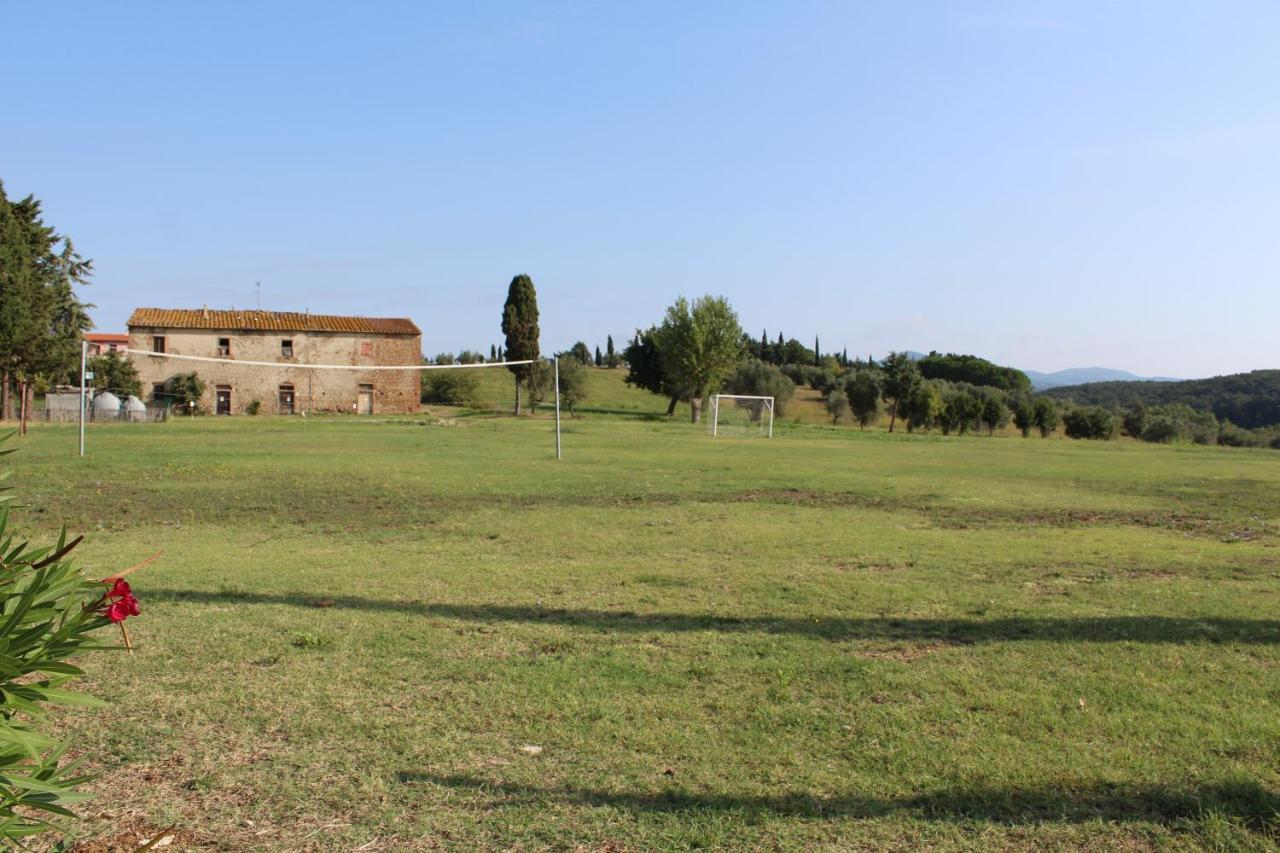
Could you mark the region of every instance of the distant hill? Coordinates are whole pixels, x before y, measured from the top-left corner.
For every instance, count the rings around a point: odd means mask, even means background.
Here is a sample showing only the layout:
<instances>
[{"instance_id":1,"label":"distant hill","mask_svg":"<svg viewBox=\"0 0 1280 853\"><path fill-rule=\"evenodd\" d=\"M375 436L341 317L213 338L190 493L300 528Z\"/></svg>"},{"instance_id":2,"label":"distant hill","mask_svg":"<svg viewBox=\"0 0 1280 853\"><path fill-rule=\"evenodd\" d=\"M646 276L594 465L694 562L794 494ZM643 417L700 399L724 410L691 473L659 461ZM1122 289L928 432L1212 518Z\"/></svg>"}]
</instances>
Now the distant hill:
<instances>
[{"instance_id":1,"label":"distant hill","mask_svg":"<svg viewBox=\"0 0 1280 853\"><path fill-rule=\"evenodd\" d=\"M1240 427L1251 428L1280 424L1280 370L1260 370L1246 373L1183 381L1154 380L1110 381L1050 388L1045 391L1048 396L1085 405L1096 405L1112 408L1128 408L1138 403L1148 405L1185 404L1197 409L1210 411L1220 419L1227 419Z\"/></svg>"},{"instance_id":2,"label":"distant hill","mask_svg":"<svg viewBox=\"0 0 1280 853\"><path fill-rule=\"evenodd\" d=\"M1099 367L1088 367L1086 368L1071 368L1049 373L1027 370L1023 371L1036 390L1093 383L1116 381L1164 381L1175 382L1180 380L1170 377L1142 377L1128 371Z\"/></svg>"}]
</instances>

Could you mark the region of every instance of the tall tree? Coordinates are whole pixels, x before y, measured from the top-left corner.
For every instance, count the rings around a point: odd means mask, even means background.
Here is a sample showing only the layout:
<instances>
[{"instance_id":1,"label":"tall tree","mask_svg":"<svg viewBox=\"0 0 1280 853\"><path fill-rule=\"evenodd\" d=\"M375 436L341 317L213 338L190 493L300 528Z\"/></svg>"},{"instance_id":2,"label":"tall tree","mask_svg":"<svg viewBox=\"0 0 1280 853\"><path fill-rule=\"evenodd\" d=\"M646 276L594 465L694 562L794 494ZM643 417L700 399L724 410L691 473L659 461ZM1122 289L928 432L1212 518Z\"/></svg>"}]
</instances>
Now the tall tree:
<instances>
[{"instance_id":1,"label":"tall tree","mask_svg":"<svg viewBox=\"0 0 1280 853\"><path fill-rule=\"evenodd\" d=\"M891 420L889 432L893 432L900 408L904 407L922 380L914 361L906 352L891 352L881 365L884 375L883 394L885 401L891 405Z\"/></svg>"},{"instance_id":2,"label":"tall tree","mask_svg":"<svg viewBox=\"0 0 1280 853\"><path fill-rule=\"evenodd\" d=\"M604 360L599 346L597 345L595 349L594 362L595 367L602 367L604 363Z\"/></svg>"},{"instance_id":3,"label":"tall tree","mask_svg":"<svg viewBox=\"0 0 1280 853\"><path fill-rule=\"evenodd\" d=\"M814 365L817 367L821 367L821 352L820 348L819 337L815 334L814 359Z\"/></svg>"},{"instance_id":4,"label":"tall tree","mask_svg":"<svg viewBox=\"0 0 1280 853\"><path fill-rule=\"evenodd\" d=\"M615 347L613 339L611 335L607 335L606 356L609 361L611 367L615 357Z\"/></svg>"},{"instance_id":5,"label":"tall tree","mask_svg":"<svg viewBox=\"0 0 1280 853\"><path fill-rule=\"evenodd\" d=\"M536 360L540 357L539 344L539 315L534 285L529 275L521 274L515 276L511 281L502 316L502 330L505 336L506 360L516 361ZM522 381L527 381L532 374L532 364L508 366L515 378L515 415L521 414L520 386Z\"/></svg>"},{"instance_id":6,"label":"tall tree","mask_svg":"<svg viewBox=\"0 0 1280 853\"><path fill-rule=\"evenodd\" d=\"M693 423L700 422L703 397L716 391L742 358L741 330L736 313L724 297L703 296L691 304L682 296L670 307L658 332L658 344L665 374L675 384L689 389Z\"/></svg>"},{"instance_id":7,"label":"tall tree","mask_svg":"<svg viewBox=\"0 0 1280 853\"><path fill-rule=\"evenodd\" d=\"M638 331L632 343L624 350L623 355L628 367L628 372L624 382L630 386L637 387L668 398L669 404L666 413L668 417L673 415L678 403L689 396L686 391L670 382L664 369L658 345L658 327L650 327L647 331Z\"/></svg>"},{"instance_id":8,"label":"tall tree","mask_svg":"<svg viewBox=\"0 0 1280 853\"><path fill-rule=\"evenodd\" d=\"M43 221L40 202L31 195L17 202L8 202L0 185L0 377L5 390L4 416L12 415L10 388L17 379L25 429L25 416L33 398L33 384L37 379L52 383L68 381L78 366L81 335L91 327L86 305L76 296L75 287L86 283L92 274L92 262L79 256L71 241Z\"/></svg>"},{"instance_id":9,"label":"tall tree","mask_svg":"<svg viewBox=\"0 0 1280 853\"><path fill-rule=\"evenodd\" d=\"M22 367L21 342L35 335L38 328L34 278L24 227L15 215L0 182L0 379L3 383L3 419L10 420L13 416L12 383Z\"/></svg>"}]
</instances>

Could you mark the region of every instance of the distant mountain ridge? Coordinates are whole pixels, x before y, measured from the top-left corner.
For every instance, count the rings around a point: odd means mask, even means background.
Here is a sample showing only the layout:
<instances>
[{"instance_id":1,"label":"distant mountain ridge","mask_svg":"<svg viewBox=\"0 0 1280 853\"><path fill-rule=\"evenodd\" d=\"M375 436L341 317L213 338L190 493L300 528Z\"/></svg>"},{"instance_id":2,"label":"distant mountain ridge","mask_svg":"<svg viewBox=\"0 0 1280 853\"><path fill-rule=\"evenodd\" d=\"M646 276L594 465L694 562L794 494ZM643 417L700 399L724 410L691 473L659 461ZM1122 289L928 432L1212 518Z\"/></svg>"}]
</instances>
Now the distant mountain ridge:
<instances>
[{"instance_id":1,"label":"distant mountain ridge","mask_svg":"<svg viewBox=\"0 0 1280 853\"><path fill-rule=\"evenodd\" d=\"M1023 371L1031 381L1034 389L1039 390L1109 381L1164 382L1175 382L1180 380L1170 377L1143 377L1128 371L1101 367L1086 367L1082 368L1070 368L1049 373L1027 370Z\"/></svg>"}]
</instances>

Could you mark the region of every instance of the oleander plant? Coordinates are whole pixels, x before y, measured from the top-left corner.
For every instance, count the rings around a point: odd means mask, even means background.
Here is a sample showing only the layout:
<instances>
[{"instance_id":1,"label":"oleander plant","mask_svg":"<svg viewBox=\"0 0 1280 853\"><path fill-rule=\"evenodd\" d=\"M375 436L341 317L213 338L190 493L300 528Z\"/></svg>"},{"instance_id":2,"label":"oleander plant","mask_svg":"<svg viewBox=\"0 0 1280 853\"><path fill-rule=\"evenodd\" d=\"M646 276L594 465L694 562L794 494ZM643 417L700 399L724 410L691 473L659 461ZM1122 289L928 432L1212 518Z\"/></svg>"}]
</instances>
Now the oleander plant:
<instances>
[{"instance_id":1,"label":"oleander plant","mask_svg":"<svg viewBox=\"0 0 1280 853\"><path fill-rule=\"evenodd\" d=\"M99 706L102 700L67 689L68 683L85 673L70 661L87 651L132 648L123 622L140 611L128 583L119 576L97 581L86 577L68 556L84 537L68 540L65 527L55 544L39 547L23 539L11 530L12 491L7 482L13 471L0 469L0 845L23 847L32 836L48 833L68 834L76 816L71 807L89 796L78 789L87 781L78 761L66 761L67 744L60 743L40 731L50 705ZM120 632L123 643L104 642L100 631L115 624ZM14 452L0 447L0 458ZM0 436L2 446L12 435Z\"/></svg>"}]
</instances>

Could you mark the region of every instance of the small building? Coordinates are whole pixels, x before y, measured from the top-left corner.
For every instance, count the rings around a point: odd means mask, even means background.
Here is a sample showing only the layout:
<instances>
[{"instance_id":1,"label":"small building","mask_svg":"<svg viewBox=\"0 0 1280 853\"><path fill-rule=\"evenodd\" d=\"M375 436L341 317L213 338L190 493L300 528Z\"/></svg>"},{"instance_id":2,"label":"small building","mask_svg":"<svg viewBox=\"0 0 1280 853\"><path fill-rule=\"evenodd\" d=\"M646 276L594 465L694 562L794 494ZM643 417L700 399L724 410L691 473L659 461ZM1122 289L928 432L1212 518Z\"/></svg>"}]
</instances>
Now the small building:
<instances>
[{"instance_id":1,"label":"small building","mask_svg":"<svg viewBox=\"0 0 1280 853\"><path fill-rule=\"evenodd\" d=\"M87 350L90 357L99 356L109 352L117 352L123 355L128 350L128 334L88 332L84 334L84 339L88 345Z\"/></svg>"},{"instance_id":2,"label":"small building","mask_svg":"<svg viewBox=\"0 0 1280 853\"><path fill-rule=\"evenodd\" d=\"M379 366L404 366L421 364L421 331L410 319L315 315L309 313L235 310L137 308L128 321L128 348L145 392L155 403L166 400L165 384L174 375L197 373L206 385L200 407L212 413L230 415L253 411L265 414L300 414L305 412L410 413L419 410L419 373L411 370L375 370ZM296 365L349 365L361 369L305 369Z\"/></svg>"}]
</instances>

